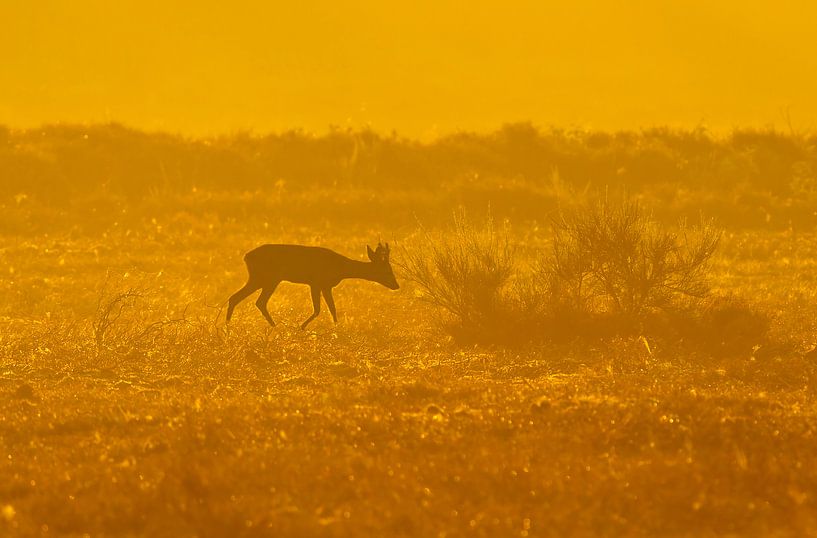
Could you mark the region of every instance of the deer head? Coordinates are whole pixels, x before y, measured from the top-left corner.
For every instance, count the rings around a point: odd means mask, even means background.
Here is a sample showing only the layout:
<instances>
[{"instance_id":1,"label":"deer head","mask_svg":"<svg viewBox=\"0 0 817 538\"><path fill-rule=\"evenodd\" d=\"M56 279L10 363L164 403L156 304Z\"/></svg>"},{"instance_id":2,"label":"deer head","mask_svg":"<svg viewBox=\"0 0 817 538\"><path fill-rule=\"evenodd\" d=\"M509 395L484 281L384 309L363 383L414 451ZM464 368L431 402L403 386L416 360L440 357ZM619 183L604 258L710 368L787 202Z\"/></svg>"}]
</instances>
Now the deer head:
<instances>
[{"instance_id":1,"label":"deer head","mask_svg":"<svg viewBox=\"0 0 817 538\"><path fill-rule=\"evenodd\" d=\"M399 289L399 285L397 282L390 264L389 255L390 257L390 249L388 243L384 245L378 243L377 249L373 250L367 244L367 253L375 272L375 280L390 289L395 290Z\"/></svg>"}]
</instances>

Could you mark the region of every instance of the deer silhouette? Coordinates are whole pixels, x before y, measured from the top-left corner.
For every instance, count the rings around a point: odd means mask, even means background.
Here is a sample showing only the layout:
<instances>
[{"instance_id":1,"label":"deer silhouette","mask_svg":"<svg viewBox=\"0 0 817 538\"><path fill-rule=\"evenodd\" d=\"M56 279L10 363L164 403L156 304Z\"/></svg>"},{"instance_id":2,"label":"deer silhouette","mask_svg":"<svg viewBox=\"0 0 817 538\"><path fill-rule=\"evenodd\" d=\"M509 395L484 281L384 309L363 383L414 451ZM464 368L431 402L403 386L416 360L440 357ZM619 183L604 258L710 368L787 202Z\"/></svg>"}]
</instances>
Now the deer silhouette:
<instances>
[{"instance_id":1,"label":"deer silhouette","mask_svg":"<svg viewBox=\"0 0 817 538\"><path fill-rule=\"evenodd\" d=\"M327 248L282 244L266 244L248 252L244 258L249 274L247 283L230 297L226 317L228 323L236 306L254 292L261 289L256 305L264 317L271 325L276 326L267 309L268 302L280 282L285 281L310 285L314 313L300 326L302 330L321 313L320 297L321 293L336 324L337 316L332 289L345 279L356 278L377 282L392 290L400 289L389 262L390 250L388 243L372 250L367 244L367 252L370 262L353 260Z\"/></svg>"}]
</instances>

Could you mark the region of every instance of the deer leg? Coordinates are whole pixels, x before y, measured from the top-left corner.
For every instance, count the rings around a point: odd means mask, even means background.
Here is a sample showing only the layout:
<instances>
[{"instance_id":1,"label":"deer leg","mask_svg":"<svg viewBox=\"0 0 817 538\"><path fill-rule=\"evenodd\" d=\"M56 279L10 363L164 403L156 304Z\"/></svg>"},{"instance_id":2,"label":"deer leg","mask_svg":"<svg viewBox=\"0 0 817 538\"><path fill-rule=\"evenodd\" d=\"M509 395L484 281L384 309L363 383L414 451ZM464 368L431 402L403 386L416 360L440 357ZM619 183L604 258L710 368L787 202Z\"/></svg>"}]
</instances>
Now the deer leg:
<instances>
[{"instance_id":1,"label":"deer leg","mask_svg":"<svg viewBox=\"0 0 817 538\"><path fill-rule=\"evenodd\" d=\"M278 285L277 281L271 285L263 288L261 293L256 302L256 305L266 320L267 320L274 328L275 324L270 315L267 309L267 305L269 300Z\"/></svg>"},{"instance_id":2,"label":"deer leg","mask_svg":"<svg viewBox=\"0 0 817 538\"><path fill-rule=\"evenodd\" d=\"M313 286L311 288L311 295L313 303L313 314L300 326L301 330L304 330L310 322L316 318L320 313L320 298L321 292L319 287Z\"/></svg>"},{"instance_id":3,"label":"deer leg","mask_svg":"<svg viewBox=\"0 0 817 538\"><path fill-rule=\"evenodd\" d=\"M329 310L332 316L334 323L337 323L338 320L334 301L332 293L332 288L325 288L322 293Z\"/></svg>"},{"instance_id":4,"label":"deer leg","mask_svg":"<svg viewBox=\"0 0 817 538\"><path fill-rule=\"evenodd\" d=\"M236 292L229 298L226 316L226 321L229 322L232 316L234 308L242 301L261 287L256 285L252 281L248 281L241 289Z\"/></svg>"}]
</instances>

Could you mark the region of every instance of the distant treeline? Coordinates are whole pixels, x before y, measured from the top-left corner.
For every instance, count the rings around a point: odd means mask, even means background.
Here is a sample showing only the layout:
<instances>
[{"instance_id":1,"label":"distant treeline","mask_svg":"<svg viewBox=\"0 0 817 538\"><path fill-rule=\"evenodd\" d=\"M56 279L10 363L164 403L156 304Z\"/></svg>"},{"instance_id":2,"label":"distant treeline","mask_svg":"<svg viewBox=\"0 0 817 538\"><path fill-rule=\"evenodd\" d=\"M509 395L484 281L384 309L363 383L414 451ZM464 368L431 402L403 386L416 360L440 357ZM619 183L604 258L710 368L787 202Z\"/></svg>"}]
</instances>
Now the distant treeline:
<instances>
[{"instance_id":1,"label":"distant treeline","mask_svg":"<svg viewBox=\"0 0 817 538\"><path fill-rule=\"evenodd\" d=\"M772 130L737 130L727 136L715 136L704 130L649 129L637 132L609 132L551 129L542 130L525 123L508 125L490 134L462 132L425 143L366 130L333 130L320 136L298 131L260 136L244 133L200 140L162 133L148 133L118 125L55 125L23 131L0 127L0 198L4 204L21 195L45 204L63 205L79 197L108 195L128 204L151 197L181 195L195 191L248 193L273 191L304 194L313 189L414 193L452 192L471 189L482 193L479 199L491 199L491 192L505 191L506 204L509 190L522 197L548 199L568 193L621 189L670 207L711 208L716 214L725 211L728 219L756 225L780 217L802 223L817 222L813 214L817 197L817 136L788 134Z\"/></svg>"}]
</instances>

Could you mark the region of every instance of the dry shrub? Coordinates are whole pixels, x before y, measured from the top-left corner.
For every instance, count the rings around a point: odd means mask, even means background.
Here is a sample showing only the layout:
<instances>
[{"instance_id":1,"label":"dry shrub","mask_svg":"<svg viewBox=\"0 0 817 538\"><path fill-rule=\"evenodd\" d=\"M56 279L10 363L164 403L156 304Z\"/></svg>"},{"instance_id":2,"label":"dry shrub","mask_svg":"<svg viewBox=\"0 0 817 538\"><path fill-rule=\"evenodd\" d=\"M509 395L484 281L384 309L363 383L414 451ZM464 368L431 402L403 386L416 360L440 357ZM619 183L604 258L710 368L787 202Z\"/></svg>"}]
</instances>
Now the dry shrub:
<instances>
[{"instance_id":1,"label":"dry shrub","mask_svg":"<svg viewBox=\"0 0 817 538\"><path fill-rule=\"evenodd\" d=\"M751 356L756 349L770 350L777 345L769 335L771 317L759 306L733 295L709 296L709 262L717 247L721 233L710 223L670 230L661 228L634 201L611 202L606 200L589 207L585 205L554 220L553 248L541 252L532 270L519 272L506 229L497 227L489 216L481 227L459 212L449 229L434 233L423 231L412 247L403 251L403 276L419 285L420 297L450 314L449 333L461 340L493 344L524 344L537 341L569 343L578 341L611 343L621 338L640 339L645 337L671 346L679 344L717 356Z\"/></svg>"},{"instance_id":2,"label":"dry shrub","mask_svg":"<svg viewBox=\"0 0 817 538\"><path fill-rule=\"evenodd\" d=\"M413 248L404 250L401 266L404 277L416 283L419 287L422 298L450 313L456 320L456 330L469 334L494 334L503 327L509 307L508 285L514 273L514 254L505 228L497 228L492 218L488 216L483 226L477 226L461 211L456 213L449 229L436 233L423 230Z\"/></svg>"},{"instance_id":3,"label":"dry shrub","mask_svg":"<svg viewBox=\"0 0 817 538\"><path fill-rule=\"evenodd\" d=\"M113 277L110 273L98 289L96 310L90 322L90 330L97 350L117 350L121 352L129 352L153 346L156 340L170 336L168 329L187 323L186 308L179 312L174 312L169 305L162 305L155 288L159 275L126 273L120 277Z\"/></svg>"},{"instance_id":4,"label":"dry shrub","mask_svg":"<svg viewBox=\"0 0 817 538\"><path fill-rule=\"evenodd\" d=\"M683 298L703 298L708 292L708 264L717 248L721 234L711 223L703 222L698 226L690 227L682 224L677 231L662 229L635 201L625 200L619 203L605 199L593 205L563 213L553 221L553 241L551 254L541 265L548 282L552 300L556 305L580 312L607 312L637 318L650 311L675 307Z\"/></svg>"}]
</instances>

